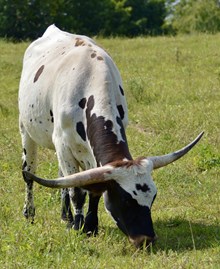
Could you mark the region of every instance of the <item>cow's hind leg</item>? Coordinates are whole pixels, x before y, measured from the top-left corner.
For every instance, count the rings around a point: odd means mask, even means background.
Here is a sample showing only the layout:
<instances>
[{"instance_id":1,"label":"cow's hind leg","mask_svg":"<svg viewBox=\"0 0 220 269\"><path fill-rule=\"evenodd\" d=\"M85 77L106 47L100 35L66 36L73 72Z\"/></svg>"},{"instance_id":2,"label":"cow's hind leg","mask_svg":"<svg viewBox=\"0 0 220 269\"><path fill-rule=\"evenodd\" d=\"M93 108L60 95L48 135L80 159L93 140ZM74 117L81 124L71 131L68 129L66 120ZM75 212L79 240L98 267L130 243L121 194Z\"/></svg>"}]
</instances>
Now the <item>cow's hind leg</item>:
<instances>
[{"instance_id":1,"label":"cow's hind leg","mask_svg":"<svg viewBox=\"0 0 220 269\"><path fill-rule=\"evenodd\" d=\"M22 170L27 171L28 171L34 174L36 169L37 146L36 144L30 137L26 131L23 125L24 124L20 124L20 129L22 141L23 150L22 163ZM23 211L24 216L31 221L32 224L34 222L35 210L33 192L33 181L28 181L24 178L26 185L25 201Z\"/></svg>"}]
</instances>

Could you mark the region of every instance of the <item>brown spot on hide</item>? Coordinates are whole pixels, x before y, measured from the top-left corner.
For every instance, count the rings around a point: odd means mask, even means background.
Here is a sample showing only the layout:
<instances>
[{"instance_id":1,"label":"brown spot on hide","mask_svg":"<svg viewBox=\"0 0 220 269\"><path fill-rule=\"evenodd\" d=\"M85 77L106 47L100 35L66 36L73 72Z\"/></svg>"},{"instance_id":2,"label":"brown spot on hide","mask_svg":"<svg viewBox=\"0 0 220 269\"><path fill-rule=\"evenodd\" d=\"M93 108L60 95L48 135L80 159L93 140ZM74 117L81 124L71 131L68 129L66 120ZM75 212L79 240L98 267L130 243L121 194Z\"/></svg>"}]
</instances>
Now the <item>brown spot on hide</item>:
<instances>
[{"instance_id":1,"label":"brown spot on hide","mask_svg":"<svg viewBox=\"0 0 220 269\"><path fill-rule=\"evenodd\" d=\"M103 57L99 56L98 55L97 60L98 60L102 61L103 59Z\"/></svg>"},{"instance_id":2,"label":"brown spot on hide","mask_svg":"<svg viewBox=\"0 0 220 269\"><path fill-rule=\"evenodd\" d=\"M118 105L117 108L119 112L120 116L120 117L123 121L124 117L124 110L122 105Z\"/></svg>"},{"instance_id":3,"label":"brown spot on hide","mask_svg":"<svg viewBox=\"0 0 220 269\"><path fill-rule=\"evenodd\" d=\"M143 185L139 184L136 184L136 189L138 190L142 190L140 191L145 192L150 191L150 189L147 184L144 183Z\"/></svg>"},{"instance_id":4,"label":"brown spot on hide","mask_svg":"<svg viewBox=\"0 0 220 269\"><path fill-rule=\"evenodd\" d=\"M38 80L44 69L44 65L42 65L38 70L35 75L34 79L34 83Z\"/></svg>"},{"instance_id":5,"label":"brown spot on hide","mask_svg":"<svg viewBox=\"0 0 220 269\"><path fill-rule=\"evenodd\" d=\"M126 160L128 161L118 160L110 163L110 165L116 168L122 167L129 168L129 167L134 165L139 166L141 165L141 161L146 157L138 157L137 159L133 160Z\"/></svg>"},{"instance_id":6,"label":"brown spot on hide","mask_svg":"<svg viewBox=\"0 0 220 269\"><path fill-rule=\"evenodd\" d=\"M27 167L27 163L26 160L25 160L22 165L22 170L23 170Z\"/></svg>"},{"instance_id":7,"label":"brown spot on hide","mask_svg":"<svg viewBox=\"0 0 220 269\"><path fill-rule=\"evenodd\" d=\"M79 102L79 106L83 109L85 108L86 102L86 98L82 98Z\"/></svg>"},{"instance_id":8,"label":"brown spot on hide","mask_svg":"<svg viewBox=\"0 0 220 269\"><path fill-rule=\"evenodd\" d=\"M121 168L123 167L128 168L133 165L134 165L134 161L132 160L125 161L121 160L116 160L118 161L114 161L110 163L111 166L117 168Z\"/></svg>"},{"instance_id":9,"label":"brown spot on hide","mask_svg":"<svg viewBox=\"0 0 220 269\"><path fill-rule=\"evenodd\" d=\"M76 125L76 130L77 132L84 141L86 141L86 134L84 124L82 122L78 122Z\"/></svg>"},{"instance_id":10,"label":"brown spot on hide","mask_svg":"<svg viewBox=\"0 0 220 269\"><path fill-rule=\"evenodd\" d=\"M50 110L51 121L53 124L54 121L53 112L54 111Z\"/></svg>"},{"instance_id":11,"label":"brown spot on hide","mask_svg":"<svg viewBox=\"0 0 220 269\"><path fill-rule=\"evenodd\" d=\"M76 42L75 44L76 48L78 46L85 46L85 42L81 39L80 38L76 38Z\"/></svg>"},{"instance_id":12,"label":"brown spot on hide","mask_svg":"<svg viewBox=\"0 0 220 269\"><path fill-rule=\"evenodd\" d=\"M124 141L127 141L124 127L123 128L123 124L121 118L117 117L116 120L119 126L121 127L120 130L122 138Z\"/></svg>"},{"instance_id":13,"label":"brown spot on hide","mask_svg":"<svg viewBox=\"0 0 220 269\"><path fill-rule=\"evenodd\" d=\"M124 96L124 92L123 88L119 85L119 88L122 95Z\"/></svg>"},{"instance_id":14,"label":"brown spot on hide","mask_svg":"<svg viewBox=\"0 0 220 269\"><path fill-rule=\"evenodd\" d=\"M95 52L91 54L91 58L95 58L96 57L96 53Z\"/></svg>"}]
</instances>

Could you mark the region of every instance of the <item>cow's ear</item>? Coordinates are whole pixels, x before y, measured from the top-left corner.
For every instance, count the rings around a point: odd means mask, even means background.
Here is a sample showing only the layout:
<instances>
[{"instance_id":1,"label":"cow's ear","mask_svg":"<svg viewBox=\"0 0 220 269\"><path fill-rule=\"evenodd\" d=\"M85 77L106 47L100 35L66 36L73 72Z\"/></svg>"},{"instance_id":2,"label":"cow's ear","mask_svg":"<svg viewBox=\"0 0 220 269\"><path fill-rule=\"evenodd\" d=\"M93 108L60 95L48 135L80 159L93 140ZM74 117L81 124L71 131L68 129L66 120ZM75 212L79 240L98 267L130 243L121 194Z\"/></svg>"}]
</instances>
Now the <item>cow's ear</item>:
<instances>
[{"instance_id":1,"label":"cow's ear","mask_svg":"<svg viewBox=\"0 0 220 269\"><path fill-rule=\"evenodd\" d=\"M147 160L151 161L153 165L153 169L156 169L167 165L177 160L183 156L195 146L201 138L203 136L204 132L201 132L191 143L179 150L172 153L160 156L148 157Z\"/></svg>"}]
</instances>

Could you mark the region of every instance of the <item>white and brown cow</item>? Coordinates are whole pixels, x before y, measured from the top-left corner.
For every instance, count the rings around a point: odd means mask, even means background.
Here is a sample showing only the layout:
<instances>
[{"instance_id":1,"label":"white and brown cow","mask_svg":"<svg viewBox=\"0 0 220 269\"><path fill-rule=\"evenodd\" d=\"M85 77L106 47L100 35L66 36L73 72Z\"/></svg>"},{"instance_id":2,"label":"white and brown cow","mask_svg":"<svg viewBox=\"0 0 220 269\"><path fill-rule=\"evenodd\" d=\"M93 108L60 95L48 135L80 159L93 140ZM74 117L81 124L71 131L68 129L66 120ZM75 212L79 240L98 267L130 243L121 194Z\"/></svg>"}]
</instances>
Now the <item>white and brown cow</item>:
<instances>
[{"instance_id":1,"label":"white and brown cow","mask_svg":"<svg viewBox=\"0 0 220 269\"><path fill-rule=\"evenodd\" d=\"M125 131L128 120L127 107L120 75L117 68L109 55L92 40L85 36L74 35L60 30L52 24L46 31L42 37L38 39L29 46L25 53L19 93L19 107L20 115L19 120L23 149L23 174L26 184L26 195L24 209L24 215L33 221L35 210L33 199L33 181L49 187L62 188L62 219L72 223L75 230L83 228L86 233L98 233L98 220L97 213L100 197L104 193L105 207L120 228L137 247L145 241L149 243L156 239L151 218L151 207L156 196L157 190L151 176L152 170L169 164L187 153L201 138L202 133L190 144L181 150L164 156L141 158L133 160L128 148ZM37 145L56 150L61 178L54 180L45 180L35 176ZM89 194L88 212L84 221L83 210L87 190ZM75 216L71 215L71 201Z\"/></svg>"}]
</instances>

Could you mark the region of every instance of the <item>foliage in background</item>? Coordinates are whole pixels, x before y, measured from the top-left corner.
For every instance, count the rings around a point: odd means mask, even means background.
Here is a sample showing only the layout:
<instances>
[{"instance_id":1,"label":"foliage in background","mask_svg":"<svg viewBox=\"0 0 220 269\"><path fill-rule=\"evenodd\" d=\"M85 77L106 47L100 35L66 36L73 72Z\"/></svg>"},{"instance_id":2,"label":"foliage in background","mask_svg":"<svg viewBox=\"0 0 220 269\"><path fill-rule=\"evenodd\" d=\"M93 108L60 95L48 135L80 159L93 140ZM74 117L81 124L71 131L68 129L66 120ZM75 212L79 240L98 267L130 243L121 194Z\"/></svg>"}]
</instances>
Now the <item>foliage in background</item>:
<instances>
[{"instance_id":1,"label":"foliage in background","mask_svg":"<svg viewBox=\"0 0 220 269\"><path fill-rule=\"evenodd\" d=\"M179 33L185 33L202 32L211 33L213 34L220 31L220 0L182 0L175 4L173 0L169 0L169 8L170 15L166 22L166 26L172 28L172 31Z\"/></svg>"},{"instance_id":2,"label":"foliage in background","mask_svg":"<svg viewBox=\"0 0 220 269\"><path fill-rule=\"evenodd\" d=\"M128 36L136 36L142 34L149 34L154 35L163 33L162 27L165 16L166 16L164 0L89 0L67 0L69 1L59 0L56 1L48 0L43 1L39 0L0 0L0 36L19 40L28 38L33 39L40 35L50 24L54 23L62 29L77 33L82 33L89 36L98 34L115 36L119 35Z\"/></svg>"},{"instance_id":3,"label":"foliage in background","mask_svg":"<svg viewBox=\"0 0 220 269\"><path fill-rule=\"evenodd\" d=\"M59 27L70 32L84 34L90 36L98 35L107 36L125 36L132 37L140 35L153 35L187 33L198 32L215 33L220 31L220 0L214 0L150 0L66 0L47 0L43 1L39 0L0 0L0 37L10 38L14 40L34 39L40 36L50 24L54 23Z\"/></svg>"}]
</instances>

